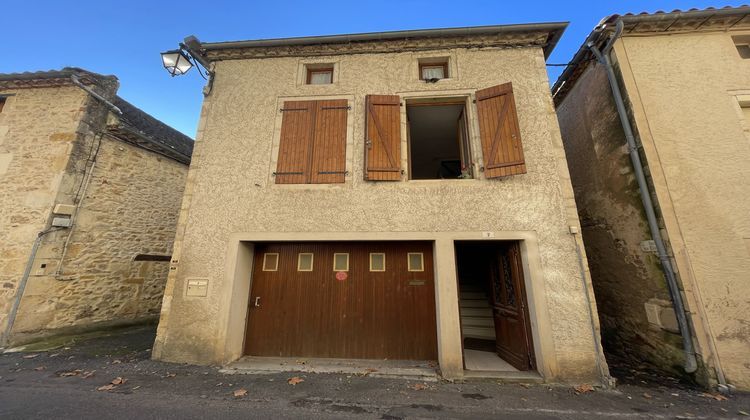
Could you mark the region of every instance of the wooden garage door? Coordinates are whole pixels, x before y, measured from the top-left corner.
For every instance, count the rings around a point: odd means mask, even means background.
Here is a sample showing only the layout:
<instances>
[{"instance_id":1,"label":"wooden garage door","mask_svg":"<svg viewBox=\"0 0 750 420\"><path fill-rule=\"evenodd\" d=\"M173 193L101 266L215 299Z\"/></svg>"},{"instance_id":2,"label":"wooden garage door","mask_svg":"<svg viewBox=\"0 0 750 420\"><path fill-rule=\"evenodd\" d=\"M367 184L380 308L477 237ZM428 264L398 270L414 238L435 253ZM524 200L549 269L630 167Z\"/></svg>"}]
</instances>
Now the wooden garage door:
<instances>
[{"instance_id":1,"label":"wooden garage door","mask_svg":"<svg viewBox=\"0 0 750 420\"><path fill-rule=\"evenodd\" d=\"M311 357L422 360L436 360L437 348L432 247L430 242L326 242L308 243L256 244L245 347L246 354L256 356ZM385 271L370 271L370 253L385 254ZM334 271L334 254L348 254L348 271ZM423 271L409 271L410 253L412 260L412 269L418 269L421 254ZM300 254L312 254L312 271L299 271L309 269L309 255L304 255L300 266ZM339 256L339 264L345 257Z\"/></svg>"}]
</instances>

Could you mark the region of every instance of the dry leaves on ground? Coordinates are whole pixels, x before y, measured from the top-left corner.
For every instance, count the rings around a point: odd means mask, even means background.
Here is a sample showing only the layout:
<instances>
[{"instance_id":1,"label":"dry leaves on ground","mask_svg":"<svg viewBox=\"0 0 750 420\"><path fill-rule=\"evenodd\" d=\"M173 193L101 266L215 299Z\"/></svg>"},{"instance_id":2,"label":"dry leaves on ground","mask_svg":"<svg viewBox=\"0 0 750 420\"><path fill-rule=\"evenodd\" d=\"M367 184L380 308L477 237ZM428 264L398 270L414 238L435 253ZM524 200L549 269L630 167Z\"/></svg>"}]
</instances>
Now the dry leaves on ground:
<instances>
[{"instance_id":1,"label":"dry leaves on ground","mask_svg":"<svg viewBox=\"0 0 750 420\"><path fill-rule=\"evenodd\" d=\"M591 392L595 391L594 390L593 386L589 384L582 384L577 386L576 387L575 385L574 390L576 394L581 394Z\"/></svg>"},{"instance_id":2,"label":"dry leaves on ground","mask_svg":"<svg viewBox=\"0 0 750 420\"><path fill-rule=\"evenodd\" d=\"M97 388L98 391L108 391L116 389L119 385L124 385L127 381L128 380L121 377L117 377L114 379L108 384Z\"/></svg>"},{"instance_id":3,"label":"dry leaves on ground","mask_svg":"<svg viewBox=\"0 0 750 420\"><path fill-rule=\"evenodd\" d=\"M417 390L424 390L428 388L428 387L426 384L422 383L418 383L408 386L410 389Z\"/></svg>"},{"instance_id":4,"label":"dry leaves on ground","mask_svg":"<svg viewBox=\"0 0 750 420\"><path fill-rule=\"evenodd\" d=\"M704 393L701 394L702 397L711 398L718 401L724 401L728 400L728 398L720 394Z\"/></svg>"},{"instance_id":5,"label":"dry leaves on ground","mask_svg":"<svg viewBox=\"0 0 750 420\"><path fill-rule=\"evenodd\" d=\"M654 398L649 394L644 392L643 395L642 393L643 398L650 399Z\"/></svg>"},{"instance_id":6,"label":"dry leaves on ground","mask_svg":"<svg viewBox=\"0 0 750 420\"><path fill-rule=\"evenodd\" d=\"M74 369L76 370L62 372L58 374L58 376L63 377L77 376L81 374L84 371L81 369Z\"/></svg>"},{"instance_id":7,"label":"dry leaves on ground","mask_svg":"<svg viewBox=\"0 0 750 420\"><path fill-rule=\"evenodd\" d=\"M25 359L31 359L35 358L39 356L39 354L29 354L21 356L23 357L21 358Z\"/></svg>"},{"instance_id":8,"label":"dry leaves on ground","mask_svg":"<svg viewBox=\"0 0 750 420\"><path fill-rule=\"evenodd\" d=\"M40 366L33 369L36 371L42 371L46 370L46 367L44 366Z\"/></svg>"},{"instance_id":9,"label":"dry leaves on ground","mask_svg":"<svg viewBox=\"0 0 750 420\"><path fill-rule=\"evenodd\" d=\"M242 397L247 395L248 393L247 389L241 388L240 389L234 390L233 395L235 397Z\"/></svg>"},{"instance_id":10,"label":"dry leaves on ground","mask_svg":"<svg viewBox=\"0 0 750 420\"><path fill-rule=\"evenodd\" d=\"M291 385L296 385L299 383L304 382L304 379L296 376L295 377L289 378L287 382Z\"/></svg>"}]
</instances>

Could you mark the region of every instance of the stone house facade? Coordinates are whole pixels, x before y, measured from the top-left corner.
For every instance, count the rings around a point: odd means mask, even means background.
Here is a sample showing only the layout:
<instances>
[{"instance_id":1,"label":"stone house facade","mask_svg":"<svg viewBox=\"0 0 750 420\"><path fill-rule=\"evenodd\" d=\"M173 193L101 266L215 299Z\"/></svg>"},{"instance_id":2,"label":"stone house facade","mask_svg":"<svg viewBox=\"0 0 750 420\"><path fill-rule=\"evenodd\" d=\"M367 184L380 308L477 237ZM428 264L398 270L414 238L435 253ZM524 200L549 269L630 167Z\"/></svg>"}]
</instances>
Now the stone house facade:
<instances>
[{"instance_id":1,"label":"stone house facade","mask_svg":"<svg viewBox=\"0 0 750 420\"><path fill-rule=\"evenodd\" d=\"M664 273L655 250L626 141L604 65L596 60L584 43L571 65L552 88L571 174L602 325L604 345L609 354L651 364L671 374L684 374L683 332L697 352L698 370L689 376L702 383L750 389L750 273L750 134L750 7L741 7L609 17L587 39L601 49L615 30L618 19L623 25L622 35L614 42L611 58L647 178L648 195L654 203L661 235L665 239L669 262L676 275L689 326L681 333Z\"/></svg>"},{"instance_id":2,"label":"stone house facade","mask_svg":"<svg viewBox=\"0 0 750 420\"><path fill-rule=\"evenodd\" d=\"M606 382L609 374L600 349L598 323L575 204L546 71L546 59L567 24L549 23L201 44L191 51L209 62L213 77L202 110L193 159L189 172L153 355L158 360L204 364L226 364L241 358L252 366L256 358L281 357L436 360L443 377L514 376L529 380Z\"/></svg>"},{"instance_id":3,"label":"stone house facade","mask_svg":"<svg viewBox=\"0 0 750 420\"><path fill-rule=\"evenodd\" d=\"M155 318L158 314L169 265L178 214L193 141L117 96L118 82L115 76L104 76L76 68L66 68L59 71L0 74L0 330L4 344L18 344L40 336L89 328L148 321Z\"/></svg>"}]
</instances>

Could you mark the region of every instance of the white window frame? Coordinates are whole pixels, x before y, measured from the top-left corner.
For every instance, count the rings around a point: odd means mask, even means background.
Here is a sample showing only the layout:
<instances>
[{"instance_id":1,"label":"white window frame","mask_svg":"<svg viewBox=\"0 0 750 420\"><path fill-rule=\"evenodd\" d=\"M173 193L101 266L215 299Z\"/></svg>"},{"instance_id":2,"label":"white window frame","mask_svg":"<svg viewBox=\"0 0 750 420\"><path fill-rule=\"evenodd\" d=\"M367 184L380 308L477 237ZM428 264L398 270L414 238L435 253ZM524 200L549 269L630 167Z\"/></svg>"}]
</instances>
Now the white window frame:
<instances>
[{"instance_id":1,"label":"white window frame","mask_svg":"<svg viewBox=\"0 0 750 420\"><path fill-rule=\"evenodd\" d=\"M348 272L349 270L349 264L350 260L349 253L334 253L333 260L333 271L335 272L344 271ZM337 269L336 264L336 260L337 256L339 256L342 255L346 256L346 268L344 269Z\"/></svg>"},{"instance_id":2,"label":"white window frame","mask_svg":"<svg viewBox=\"0 0 750 420\"><path fill-rule=\"evenodd\" d=\"M300 252L302 253L298 253L298 258L297 271L300 272L312 272L314 269L314 253L306 252ZM309 255L310 257L310 268L305 270L301 269L302 255Z\"/></svg>"},{"instance_id":3,"label":"white window frame","mask_svg":"<svg viewBox=\"0 0 750 420\"><path fill-rule=\"evenodd\" d=\"M262 269L262 271L267 272L273 272L278 271L279 263L279 253L264 253ZM275 255L276 257L276 263L273 269L267 269L267 259L269 255Z\"/></svg>"},{"instance_id":4,"label":"white window frame","mask_svg":"<svg viewBox=\"0 0 750 420\"><path fill-rule=\"evenodd\" d=\"M369 253L369 271L372 272L385 272L386 270L386 254L381 252L378 252L374 253ZM382 270L374 270L373 267L373 256L375 255L382 255L383 257L383 265Z\"/></svg>"},{"instance_id":5,"label":"white window frame","mask_svg":"<svg viewBox=\"0 0 750 420\"><path fill-rule=\"evenodd\" d=\"M408 253L407 254L407 270L410 272L424 272L424 253L422 252L410 252ZM420 269L413 269L411 262L411 256L414 255L418 255L420 258Z\"/></svg>"}]
</instances>

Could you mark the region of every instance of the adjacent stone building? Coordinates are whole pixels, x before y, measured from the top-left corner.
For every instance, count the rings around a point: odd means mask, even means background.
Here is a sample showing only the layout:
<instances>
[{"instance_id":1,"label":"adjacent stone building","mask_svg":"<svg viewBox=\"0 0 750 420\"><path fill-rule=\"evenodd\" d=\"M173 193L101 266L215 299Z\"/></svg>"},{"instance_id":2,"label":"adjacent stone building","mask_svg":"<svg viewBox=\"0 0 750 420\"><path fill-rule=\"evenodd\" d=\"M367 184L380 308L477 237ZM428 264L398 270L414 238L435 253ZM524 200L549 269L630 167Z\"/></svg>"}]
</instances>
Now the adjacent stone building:
<instances>
[{"instance_id":1,"label":"adjacent stone building","mask_svg":"<svg viewBox=\"0 0 750 420\"><path fill-rule=\"evenodd\" d=\"M608 17L586 40L602 49L621 20L624 30L614 44L611 56L648 181L648 193L654 203L659 224L686 309L689 336L698 356L698 369L693 376L697 381L750 389L750 157L750 6ZM604 348L612 355L647 362L671 374L682 373L685 360L681 336L663 272L654 247L619 117L605 69L584 43L571 65L554 85L553 92L583 230L603 332Z\"/></svg>"},{"instance_id":2,"label":"adjacent stone building","mask_svg":"<svg viewBox=\"0 0 750 420\"><path fill-rule=\"evenodd\" d=\"M546 60L567 24L548 23L200 44L192 53L201 55L215 75L202 109L193 163L190 168L153 356L158 360L221 365L241 358L250 367L268 357L412 360L436 360L444 377L509 376L526 380L607 382L608 372L600 350L598 323L574 199L548 82Z\"/></svg>"},{"instance_id":3,"label":"adjacent stone building","mask_svg":"<svg viewBox=\"0 0 750 420\"><path fill-rule=\"evenodd\" d=\"M0 74L0 333L5 344L19 343L41 335L101 326L148 321L157 317L168 271L176 224L193 143L190 138L165 125L117 96L118 82L115 76L104 76L76 68L67 69L32 73Z\"/></svg>"}]
</instances>

